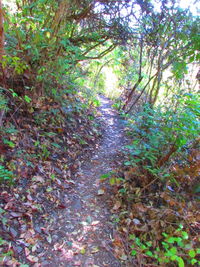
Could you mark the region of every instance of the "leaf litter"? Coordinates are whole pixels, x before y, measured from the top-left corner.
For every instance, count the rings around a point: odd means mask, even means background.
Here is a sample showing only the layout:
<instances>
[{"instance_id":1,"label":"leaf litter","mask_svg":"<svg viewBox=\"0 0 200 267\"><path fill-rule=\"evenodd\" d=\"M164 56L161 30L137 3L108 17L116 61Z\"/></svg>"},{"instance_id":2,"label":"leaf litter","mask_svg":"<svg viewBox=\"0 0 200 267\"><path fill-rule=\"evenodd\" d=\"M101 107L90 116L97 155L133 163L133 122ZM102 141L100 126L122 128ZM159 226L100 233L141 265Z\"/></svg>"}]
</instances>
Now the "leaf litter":
<instances>
[{"instance_id":1,"label":"leaf litter","mask_svg":"<svg viewBox=\"0 0 200 267\"><path fill-rule=\"evenodd\" d=\"M3 186L0 194L1 202L1 223L0 227L2 239L0 250L3 256L1 259L3 266L94 266L125 266L126 258L123 241L117 242L116 226L111 217L112 202L110 196L114 192L108 180L100 181L100 177L106 173L112 173L113 168L120 165L120 150L125 139L123 131L123 126L120 122L118 114L111 107L111 102L105 98L101 97L102 104L97 114L97 118L95 122L89 120L82 115L78 114L71 118L67 125L62 122L59 127L51 126L51 122L45 121L37 125L33 120L17 119L21 129L12 139L16 147L3 156L8 159L6 165L15 175L15 183L11 186ZM99 143L97 139L101 134L101 128L103 133ZM120 206L118 202L114 206L116 211Z\"/></svg>"}]
</instances>

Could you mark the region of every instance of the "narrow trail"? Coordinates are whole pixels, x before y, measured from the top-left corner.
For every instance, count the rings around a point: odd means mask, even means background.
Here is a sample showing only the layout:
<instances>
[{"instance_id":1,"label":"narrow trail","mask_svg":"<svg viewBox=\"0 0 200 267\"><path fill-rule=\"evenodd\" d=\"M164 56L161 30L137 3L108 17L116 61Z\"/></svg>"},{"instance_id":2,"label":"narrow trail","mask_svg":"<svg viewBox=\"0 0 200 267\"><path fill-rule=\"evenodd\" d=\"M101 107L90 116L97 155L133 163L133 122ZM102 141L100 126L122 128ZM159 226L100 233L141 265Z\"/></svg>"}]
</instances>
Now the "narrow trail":
<instances>
[{"instance_id":1,"label":"narrow trail","mask_svg":"<svg viewBox=\"0 0 200 267\"><path fill-rule=\"evenodd\" d=\"M111 102L104 97L100 97L101 105L99 108L101 115L102 124L105 125L103 138L100 144L96 147L90 160L84 161L74 179L74 184L63 193L63 200L67 208L61 211L55 217L52 213L49 223L49 230L52 234L52 240L49 241L50 245L45 254L41 255L45 259L42 266L62 266L69 267L73 266L92 267L101 267L108 266L117 267L124 266L114 255L112 244L112 239L115 234L115 227L111 219L111 212L110 199L112 192L108 182L100 183L100 176L113 170L120 162L119 156L119 151L122 147L125 140L123 130L123 126L117 113L111 106Z\"/></svg>"}]
</instances>

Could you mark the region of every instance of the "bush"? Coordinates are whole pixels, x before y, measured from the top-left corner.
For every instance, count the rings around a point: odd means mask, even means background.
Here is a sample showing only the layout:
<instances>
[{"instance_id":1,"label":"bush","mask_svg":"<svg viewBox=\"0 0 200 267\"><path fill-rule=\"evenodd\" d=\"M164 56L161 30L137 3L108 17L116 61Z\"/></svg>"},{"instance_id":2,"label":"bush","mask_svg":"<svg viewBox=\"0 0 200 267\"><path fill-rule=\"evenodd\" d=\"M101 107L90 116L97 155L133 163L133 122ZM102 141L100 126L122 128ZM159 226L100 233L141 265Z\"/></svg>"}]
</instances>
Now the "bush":
<instances>
[{"instance_id":1,"label":"bush","mask_svg":"<svg viewBox=\"0 0 200 267\"><path fill-rule=\"evenodd\" d=\"M130 118L129 123L131 130L129 133L133 139L132 144L127 147L130 154L130 161L126 162L126 165L137 165L139 162L143 169L155 175L159 172L161 167L163 167L168 163L171 156L176 152L180 151L191 142L198 137L200 130L199 116L200 114L199 110L200 104L199 99L197 96L190 94L186 94L183 96L177 96L177 102L175 106L166 108L160 105L160 106L153 108L148 104L144 105L143 111Z\"/></svg>"}]
</instances>

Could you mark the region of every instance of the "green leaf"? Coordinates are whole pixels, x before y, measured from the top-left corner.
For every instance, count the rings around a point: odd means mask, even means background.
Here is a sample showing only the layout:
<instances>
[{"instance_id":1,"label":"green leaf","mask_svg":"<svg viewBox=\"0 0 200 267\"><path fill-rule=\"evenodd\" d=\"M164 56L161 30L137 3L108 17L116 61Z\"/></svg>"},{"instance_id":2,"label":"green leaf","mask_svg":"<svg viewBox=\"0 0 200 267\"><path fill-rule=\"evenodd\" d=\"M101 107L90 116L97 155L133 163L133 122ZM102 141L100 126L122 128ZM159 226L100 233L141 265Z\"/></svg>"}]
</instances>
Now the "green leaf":
<instances>
[{"instance_id":1,"label":"green leaf","mask_svg":"<svg viewBox=\"0 0 200 267\"><path fill-rule=\"evenodd\" d=\"M196 259L192 259L191 262L192 266L193 265L198 262L197 261Z\"/></svg>"},{"instance_id":2,"label":"green leaf","mask_svg":"<svg viewBox=\"0 0 200 267\"><path fill-rule=\"evenodd\" d=\"M184 267L185 265L183 259L181 257L177 257L178 265L180 267Z\"/></svg>"},{"instance_id":3,"label":"green leaf","mask_svg":"<svg viewBox=\"0 0 200 267\"><path fill-rule=\"evenodd\" d=\"M44 134L48 136L50 137L55 136L58 134L53 132L48 132Z\"/></svg>"},{"instance_id":4,"label":"green leaf","mask_svg":"<svg viewBox=\"0 0 200 267\"><path fill-rule=\"evenodd\" d=\"M1 208L0 209L0 214L6 213L5 212L5 210Z\"/></svg>"},{"instance_id":5,"label":"green leaf","mask_svg":"<svg viewBox=\"0 0 200 267\"><path fill-rule=\"evenodd\" d=\"M153 242L149 241L147 243L146 241L146 245L149 247L152 247L152 243Z\"/></svg>"},{"instance_id":6,"label":"green leaf","mask_svg":"<svg viewBox=\"0 0 200 267\"><path fill-rule=\"evenodd\" d=\"M110 177L111 173L110 172L105 174L104 174L100 176L101 181L102 180L106 179Z\"/></svg>"},{"instance_id":7,"label":"green leaf","mask_svg":"<svg viewBox=\"0 0 200 267\"><path fill-rule=\"evenodd\" d=\"M168 234L164 233L161 234L165 237L168 237Z\"/></svg>"},{"instance_id":8,"label":"green leaf","mask_svg":"<svg viewBox=\"0 0 200 267\"><path fill-rule=\"evenodd\" d=\"M80 252L83 256L86 252L86 249L84 248L83 247L80 251Z\"/></svg>"},{"instance_id":9,"label":"green leaf","mask_svg":"<svg viewBox=\"0 0 200 267\"><path fill-rule=\"evenodd\" d=\"M115 185L116 181L116 179L117 178L113 177L112 178L111 177L109 181L110 185Z\"/></svg>"},{"instance_id":10,"label":"green leaf","mask_svg":"<svg viewBox=\"0 0 200 267\"><path fill-rule=\"evenodd\" d=\"M127 161L123 164L126 166L129 166L133 164L131 163L133 162Z\"/></svg>"},{"instance_id":11,"label":"green leaf","mask_svg":"<svg viewBox=\"0 0 200 267\"><path fill-rule=\"evenodd\" d=\"M53 190L53 188L51 187L49 187L45 190L48 192L54 191Z\"/></svg>"},{"instance_id":12,"label":"green leaf","mask_svg":"<svg viewBox=\"0 0 200 267\"><path fill-rule=\"evenodd\" d=\"M180 229L183 229L183 225L181 223L179 226Z\"/></svg>"},{"instance_id":13,"label":"green leaf","mask_svg":"<svg viewBox=\"0 0 200 267\"><path fill-rule=\"evenodd\" d=\"M14 144L13 142L6 139L3 139L3 143L6 144L12 148L16 147L15 146L15 142Z\"/></svg>"},{"instance_id":14,"label":"green leaf","mask_svg":"<svg viewBox=\"0 0 200 267\"><path fill-rule=\"evenodd\" d=\"M170 248L170 252L173 254L177 254L177 249L175 247L171 247L173 248Z\"/></svg>"},{"instance_id":15,"label":"green leaf","mask_svg":"<svg viewBox=\"0 0 200 267\"><path fill-rule=\"evenodd\" d=\"M53 146L57 148L61 148L61 146L60 145L56 143L52 143Z\"/></svg>"},{"instance_id":16,"label":"green leaf","mask_svg":"<svg viewBox=\"0 0 200 267\"><path fill-rule=\"evenodd\" d=\"M31 102L31 98L30 98L26 95L25 94L24 98L27 103L30 103Z\"/></svg>"},{"instance_id":17,"label":"green leaf","mask_svg":"<svg viewBox=\"0 0 200 267\"><path fill-rule=\"evenodd\" d=\"M144 253L147 254L145 255L152 257L153 257L153 253L150 251L148 251Z\"/></svg>"},{"instance_id":18,"label":"green leaf","mask_svg":"<svg viewBox=\"0 0 200 267\"><path fill-rule=\"evenodd\" d=\"M178 266L180 267L184 267L185 266L184 262L182 258L176 255L173 255L171 258L171 260L176 261L178 262Z\"/></svg>"},{"instance_id":19,"label":"green leaf","mask_svg":"<svg viewBox=\"0 0 200 267\"><path fill-rule=\"evenodd\" d=\"M191 258L193 258L197 255L196 254L195 250L190 250L188 253Z\"/></svg>"},{"instance_id":20,"label":"green leaf","mask_svg":"<svg viewBox=\"0 0 200 267\"><path fill-rule=\"evenodd\" d=\"M187 232L183 231L182 230L182 235L184 239L188 239L188 237L189 237Z\"/></svg>"},{"instance_id":21,"label":"green leaf","mask_svg":"<svg viewBox=\"0 0 200 267\"><path fill-rule=\"evenodd\" d=\"M175 238L174 237L170 237L165 241L171 244L173 244L175 242Z\"/></svg>"},{"instance_id":22,"label":"green leaf","mask_svg":"<svg viewBox=\"0 0 200 267\"><path fill-rule=\"evenodd\" d=\"M129 237L130 240L134 240L135 239L135 235L134 234L130 234Z\"/></svg>"},{"instance_id":23,"label":"green leaf","mask_svg":"<svg viewBox=\"0 0 200 267\"><path fill-rule=\"evenodd\" d=\"M136 250L132 250L131 253L132 256L134 256L138 253L137 252Z\"/></svg>"}]
</instances>

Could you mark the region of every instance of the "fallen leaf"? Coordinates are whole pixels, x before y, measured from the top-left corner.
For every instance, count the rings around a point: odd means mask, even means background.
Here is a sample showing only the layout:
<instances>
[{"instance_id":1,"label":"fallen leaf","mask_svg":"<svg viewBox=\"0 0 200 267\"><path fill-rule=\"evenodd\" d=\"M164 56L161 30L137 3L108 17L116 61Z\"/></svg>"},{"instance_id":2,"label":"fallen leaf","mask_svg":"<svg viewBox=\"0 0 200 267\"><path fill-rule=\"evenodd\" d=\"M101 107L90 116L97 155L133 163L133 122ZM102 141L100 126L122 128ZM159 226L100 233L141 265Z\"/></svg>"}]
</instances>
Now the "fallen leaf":
<instances>
[{"instance_id":1,"label":"fallen leaf","mask_svg":"<svg viewBox=\"0 0 200 267\"><path fill-rule=\"evenodd\" d=\"M26 257L29 256L30 252L31 251L27 248L23 249L25 250L25 253Z\"/></svg>"},{"instance_id":2,"label":"fallen leaf","mask_svg":"<svg viewBox=\"0 0 200 267\"><path fill-rule=\"evenodd\" d=\"M99 248L97 247L93 247L91 253L93 254L98 252L99 250Z\"/></svg>"},{"instance_id":3,"label":"fallen leaf","mask_svg":"<svg viewBox=\"0 0 200 267\"><path fill-rule=\"evenodd\" d=\"M133 209L143 213L147 211L147 208L141 203L137 203L133 205Z\"/></svg>"},{"instance_id":4,"label":"fallen leaf","mask_svg":"<svg viewBox=\"0 0 200 267\"><path fill-rule=\"evenodd\" d=\"M120 201L116 201L115 206L114 204L113 210L118 210L121 206L121 202Z\"/></svg>"},{"instance_id":5,"label":"fallen leaf","mask_svg":"<svg viewBox=\"0 0 200 267\"><path fill-rule=\"evenodd\" d=\"M80 252L83 256L86 252L86 249L84 248L83 247L80 251Z\"/></svg>"},{"instance_id":6,"label":"fallen leaf","mask_svg":"<svg viewBox=\"0 0 200 267\"><path fill-rule=\"evenodd\" d=\"M90 224L93 226L94 226L100 223L100 221L94 221Z\"/></svg>"},{"instance_id":7,"label":"fallen leaf","mask_svg":"<svg viewBox=\"0 0 200 267\"><path fill-rule=\"evenodd\" d=\"M119 247L123 247L123 245L121 239L117 236L114 238L113 245Z\"/></svg>"},{"instance_id":8,"label":"fallen leaf","mask_svg":"<svg viewBox=\"0 0 200 267\"><path fill-rule=\"evenodd\" d=\"M35 263L39 261L39 259L37 257L30 255L26 258L32 263Z\"/></svg>"},{"instance_id":9,"label":"fallen leaf","mask_svg":"<svg viewBox=\"0 0 200 267\"><path fill-rule=\"evenodd\" d=\"M120 258L121 260L126 261L127 261L127 257L128 259L127 255L123 254L120 256Z\"/></svg>"},{"instance_id":10,"label":"fallen leaf","mask_svg":"<svg viewBox=\"0 0 200 267\"><path fill-rule=\"evenodd\" d=\"M69 261L71 261L72 260L74 256L74 252L71 250L65 251L64 249L63 254L64 254L63 257Z\"/></svg>"},{"instance_id":11,"label":"fallen leaf","mask_svg":"<svg viewBox=\"0 0 200 267\"><path fill-rule=\"evenodd\" d=\"M21 213L15 212L10 212L10 215L13 217L18 218L16 217L21 217L23 215Z\"/></svg>"},{"instance_id":12,"label":"fallen leaf","mask_svg":"<svg viewBox=\"0 0 200 267\"><path fill-rule=\"evenodd\" d=\"M105 192L105 190L103 189L99 189L98 191L98 195L103 195Z\"/></svg>"},{"instance_id":13,"label":"fallen leaf","mask_svg":"<svg viewBox=\"0 0 200 267\"><path fill-rule=\"evenodd\" d=\"M110 185L115 185L116 183L116 178L115 177L111 177L109 180Z\"/></svg>"},{"instance_id":14,"label":"fallen leaf","mask_svg":"<svg viewBox=\"0 0 200 267\"><path fill-rule=\"evenodd\" d=\"M81 264L81 261L77 261L75 262L74 262L73 266L81 266L82 262Z\"/></svg>"},{"instance_id":15,"label":"fallen leaf","mask_svg":"<svg viewBox=\"0 0 200 267\"><path fill-rule=\"evenodd\" d=\"M33 199L29 193L27 196L27 198L29 201L33 201Z\"/></svg>"},{"instance_id":16,"label":"fallen leaf","mask_svg":"<svg viewBox=\"0 0 200 267\"><path fill-rule=\"evenodd\" d=\"M44 178L42 176L36 175L38 176L34 176L32 179L33 181L43 183L45 182Z\"/></svg>"},{"instance_id":17,"label":"fallen leaf","mask_svg":"<svg viewBox=\"0 0 200 267\"><path fill-rule=\"evenodd\" d=\"M53 190L53 188L51 187L49 187L45 190L48 192L54 191Z\"/></svg>"},{"instance_id":18,"label":"fallen leaf","mask_svg":"<svg viewBox=\"0 0 200 267\"><path fill-rule=\"evenodd\" d=\"M49 235L47 238L48 243L50 243L50 245L52 241L52 237Z\"/></svg>"}]
</instances>

